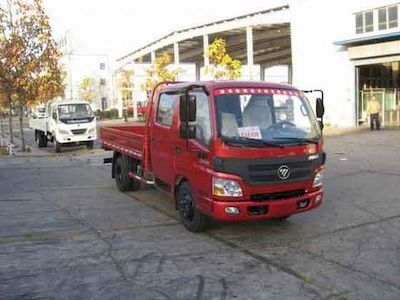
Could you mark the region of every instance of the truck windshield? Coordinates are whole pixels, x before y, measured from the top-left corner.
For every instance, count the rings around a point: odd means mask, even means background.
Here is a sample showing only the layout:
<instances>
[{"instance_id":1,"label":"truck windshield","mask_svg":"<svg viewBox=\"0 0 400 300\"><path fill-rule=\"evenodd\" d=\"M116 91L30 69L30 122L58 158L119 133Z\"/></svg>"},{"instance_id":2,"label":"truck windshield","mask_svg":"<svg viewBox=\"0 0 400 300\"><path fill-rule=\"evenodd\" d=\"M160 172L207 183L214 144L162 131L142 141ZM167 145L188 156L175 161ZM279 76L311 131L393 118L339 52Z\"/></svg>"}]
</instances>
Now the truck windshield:
<instances>
[{"instance_id":1,"label":"truck windshield","mask_svg":"<svg viewBox=\"0 0 400 300\"><path fill-rule=\"evenodd\" d=\"M73 104L67 104L59 105L58 108L59 120L62 122L66 123L70 123L91 122L92 121L94 117L90 105L83 103L75 103Z\"/></svg>"},{"instance_id":2,"label":"truck windshield","mask_svg":"<svg viewBox=\"0 0 400 300\"><path fill-rule=\"evenodd\" d=\"M263 89L224 89L215 91L218 128L218 132L223 141L233 144L239 144L243 146L249 145L254 146L248 141L255 140L254 145L260 145L260 141L263 141L265 146L278 145L293 145L313 143L317 143L321 134L320 129L308 101L301 93L294 91Z\"/></svg>"}]
</instances>

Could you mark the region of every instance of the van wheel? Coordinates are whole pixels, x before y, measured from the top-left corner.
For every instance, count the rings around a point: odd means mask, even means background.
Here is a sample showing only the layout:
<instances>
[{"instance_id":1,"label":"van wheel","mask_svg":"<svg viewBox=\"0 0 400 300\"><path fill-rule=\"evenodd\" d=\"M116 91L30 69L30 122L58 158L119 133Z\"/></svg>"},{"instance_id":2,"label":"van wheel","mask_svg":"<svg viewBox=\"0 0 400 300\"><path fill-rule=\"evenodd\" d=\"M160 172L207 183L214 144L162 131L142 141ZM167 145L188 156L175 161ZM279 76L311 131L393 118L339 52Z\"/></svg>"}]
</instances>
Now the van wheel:
<instances>
[{"instance_id":1,"label":"van wheel","mask_svg":"<svg viewBox=\"0 0 400 300\"><path fill-rule=\"evenodd\" d=\"M132 180L129 176L129 170L131 170L130 165L131 167L131 162L129 158L124 159L124 156L118 156L114 165L114 173L116 184L118 188L121 192L138 190L140 187L140 182L137 180Z\"/></svg>"},{"instance_id":2,"label":"van wheel","mask_svg":"<svg viewBox=\"0 0 400 300\"><path fill-rule=\"evenodd\" d=\"M94 147L94 142L92 141L88 141L86 145L87 147L87 149L92 150Z\"/></svg>"},{"instance_id":3,"label":"van wheel","mask_svg":"<svg viewBox=\"0 0 400 300\"><path fill-rule=\"evenodd\" d=\"M177 197L178 203L178 208L181 220L183 224L189 231L194 232L203 232L207 229L209 221L208 217L202 214L196 207L192 191L188 182L183 182L178 191Z\"/></svg>"},{"instance_id":4,"label":"van wheel","mask_svg":"<svg viewBox=\"0 0 400 300\"><path fill-rule=\"evenodd\" d=\"M39 131L35 131L35 136L36 142L39 148L47 147L47 137L43 132Z\"/></svg>"},{"instance_id":5,"label":"van wheel","mask_svg":"<svg viewBox=\"0 0 400 300\"><path fill-rule=\"evenodd\" d=\"M55 151L56 153L60 153L62 148L61 143L60 143L55 140L54 141Z\"/></svg>"}]
</instances>

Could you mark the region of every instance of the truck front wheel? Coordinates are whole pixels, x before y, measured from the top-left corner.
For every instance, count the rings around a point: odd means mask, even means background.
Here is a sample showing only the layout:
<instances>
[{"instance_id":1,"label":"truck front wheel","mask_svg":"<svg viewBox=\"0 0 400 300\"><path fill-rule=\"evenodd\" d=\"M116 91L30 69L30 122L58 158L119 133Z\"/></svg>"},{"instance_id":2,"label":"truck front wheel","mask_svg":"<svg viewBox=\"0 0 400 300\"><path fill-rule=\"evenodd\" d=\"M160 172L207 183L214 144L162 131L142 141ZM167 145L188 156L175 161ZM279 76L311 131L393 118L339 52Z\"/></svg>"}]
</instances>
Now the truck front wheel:
<instances>
[{"instance_id":1,"label":"truck front wheel","mask_svg":"<svg viewBox=\"0 0 400 300\"><path fill-rule=\"evenodd\" d=\"M140 187L140 182L136 180L132 180L129 176L130 169L131 171L129 158L124 159L124 156L118 156L115 162L114 167L114 173L116 184L118 188L121 192L138 190Z\"/></svg>"},{"instance_id":2,"label":"truck front wheel","mask_svg":"<svg viewBox=\"0 0 400 300\"><path fill-rule=\"evenodd\" d=\"M177 196L178 204L178 208L181 220L183 224L189 231L194 232L201 232L206 231L209 221L208 217L202 214L196 207L193 194L190 186L188 182L183 182L179 188Z\"/></svg>"}]
</instances>

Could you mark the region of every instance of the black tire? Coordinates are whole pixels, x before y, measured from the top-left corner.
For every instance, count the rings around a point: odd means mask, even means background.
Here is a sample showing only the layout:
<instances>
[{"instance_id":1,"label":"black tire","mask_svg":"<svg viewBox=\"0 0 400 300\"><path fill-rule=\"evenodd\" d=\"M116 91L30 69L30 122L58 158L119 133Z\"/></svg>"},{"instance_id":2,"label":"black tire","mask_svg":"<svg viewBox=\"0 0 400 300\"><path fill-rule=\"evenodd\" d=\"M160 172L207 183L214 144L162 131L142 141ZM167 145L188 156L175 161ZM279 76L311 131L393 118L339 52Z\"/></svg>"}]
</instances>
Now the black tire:
<instances>
[{"instance_id":1,"label":"black tire","mask_svg":"<svg viewBox=\"0 0 400 300\"><path fill-rule=\"evenodd\" d=\"M86 147L87 145L87 149L92 150L94 147L94 141L88 141Z\"/></svg>"},{"instance_id":2,"label":"black tire","mask_svg":"<svg viewBox=\"0 0 400 300\"><path fill-rule=\"evenodd\" d=\"M121 192L130 191L135 191L139 189L140 187L140 182L137 180L132 180L129 176L129 171L132 170L132 162L130 158L123 156L118 156L114 164L114 173L116 184L118 188Z\"/></svg>"},{"instance_id":3,"label":"black tire","mask_svg":"<svg viewBox=\"0 0 400 300\"><path fill-rule=\"evenodd\" d=\"M209 223L209 218L201 213L196 207L194 197L190 186L188 182L183 182L180 186L177 194L178 208L182 224L186 227L185 228L192 232L203 232L207 230Z\"/></svg>"},{"instance_id":4,"label":"black tire","mask_svg":"<svg viewBox=\"0 0 400 300\"><path fill-rule=\"evenodd\" d=\"M62 149L62 147L61 143L60 143L55 140L54 141L55 151L56 153L60 153Z\"/></svg>"},{"instance_id":5,"label":"black tire","mask_svg":"<svg viewBox=\"0 0 400 300\"><path fill-rule=\"evenodd\" d=\"M36 142L39 148L47 147L47 136L41 131L35 131L35 136Z\"/></svg>"},{"instance_id":6,"label":"black tire","mask_svg":"<svg viewBox=\"0 0 400 300\"><path fill-rule=\"evenodd\" d=\"M282 222L286 221L290 216L291 215L286 215L288 216L284 216L276 218L274 219L281 222Z\"/></svg>"}]
</instances>

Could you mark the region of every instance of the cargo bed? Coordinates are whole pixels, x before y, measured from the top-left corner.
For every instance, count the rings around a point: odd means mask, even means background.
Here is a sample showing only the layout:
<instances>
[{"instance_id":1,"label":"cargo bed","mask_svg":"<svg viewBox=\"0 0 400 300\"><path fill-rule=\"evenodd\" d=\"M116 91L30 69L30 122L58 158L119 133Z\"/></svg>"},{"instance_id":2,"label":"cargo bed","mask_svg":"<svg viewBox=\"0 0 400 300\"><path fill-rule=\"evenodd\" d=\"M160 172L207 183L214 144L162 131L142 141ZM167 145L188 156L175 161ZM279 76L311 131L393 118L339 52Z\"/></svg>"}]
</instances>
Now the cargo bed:
<instances>
[{"instance_id":1,"label":"cargo bed","mask_svg":"<svg viewBox=\"0 0 400 300\"><path fill-rule=\"evenodd\" d=\"M102 148L106 150L111 150L116 151L139 160L142 160L143 156L143 149L145 141L145 125L118 125L116 126L108 126L100 128L100 136Z\"/></svg>"}]
</instances>

